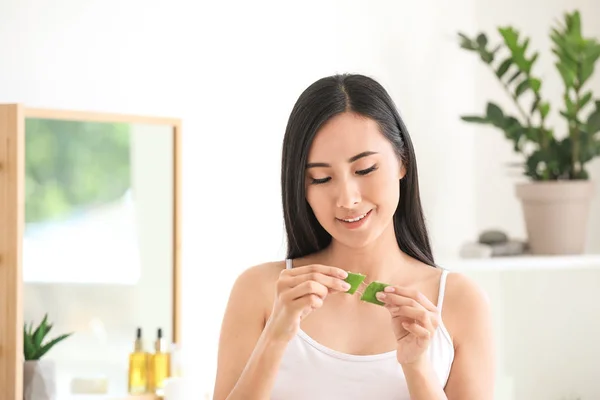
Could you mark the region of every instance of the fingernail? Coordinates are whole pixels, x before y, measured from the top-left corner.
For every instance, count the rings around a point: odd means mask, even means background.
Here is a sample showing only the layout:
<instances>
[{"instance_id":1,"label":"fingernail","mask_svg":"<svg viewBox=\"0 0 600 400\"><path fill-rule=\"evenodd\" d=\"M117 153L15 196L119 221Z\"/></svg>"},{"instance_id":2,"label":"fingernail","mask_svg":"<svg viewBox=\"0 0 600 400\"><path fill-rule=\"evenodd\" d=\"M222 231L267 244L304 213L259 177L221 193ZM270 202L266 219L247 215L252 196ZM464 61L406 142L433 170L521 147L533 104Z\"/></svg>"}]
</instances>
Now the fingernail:
<instances>
[{"instance_id":1,"label":"fingernail","mask_svg":"<svg viewBox=\"0 0 600 400\"><path fill-rule=\"evenodd\" d=\"M343 290L349 290L351 286L351 285L345 282L343 282L342 285Z\"/></svg>"},{"instance_id":2,"label":"fingernail","mask_svg":"<svg viewBox=\"0 0 600 400\"><path fill-rule=\"evenodd\" d=\"M341 270L339 274L340 277L344 279L348 277L348 273L346 271L342 270Z\"/></svg>"},{"instance_id":3,"label":"fingernail","mask_svg":"<svg viewBox=\"0 0 600 400\"><path fill-rule=\"evenodd\" d=\"M376 293L376 297L380 299L384 299L386 297L385 293L381 292L377 292L379 293Z\"/></svg>"},{"instance_id":4,"label":"fingernail","mask_svg":"<svg viewBox=\"0 0 600 400\"><path fill-rule=\"evenodd\" d=\"M384 291L387 292L394 292L394 287L392 286L388 286L384 288Z\"/></svg>"}]
</instances>

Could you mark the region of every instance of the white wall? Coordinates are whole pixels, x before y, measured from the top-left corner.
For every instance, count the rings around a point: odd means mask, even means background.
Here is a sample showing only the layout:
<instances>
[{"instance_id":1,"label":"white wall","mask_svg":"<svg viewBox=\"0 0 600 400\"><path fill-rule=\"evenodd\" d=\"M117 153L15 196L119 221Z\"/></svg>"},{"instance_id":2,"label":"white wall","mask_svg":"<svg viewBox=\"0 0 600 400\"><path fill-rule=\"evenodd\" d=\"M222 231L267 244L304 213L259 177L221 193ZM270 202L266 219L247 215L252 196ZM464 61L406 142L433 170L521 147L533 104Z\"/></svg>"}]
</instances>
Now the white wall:
<instances>
[{"instance_id":1,"label":"white wall","mask_svg":"<svg viewBox=\"0 0 600 400\"><path fill-rule=\"evenodd\" d=\"M0 50L4 58L0 70L0 102L24 101L30 105L179 116L184 119L183 176L183 338L188 358L187 373L202 380L205 388L211 388L220 320L233 278L246 266L283 256L283 228L280 209L279 182L280 145L288 114L299 93L316 78L336 72L362 72L376 77L389 89L410 129L418 156L423 200L437 255L451 255L463 241L472 239L484 226L499 225L517 235L522 231L520 211L512 193L512 185L499 163L509 157L510 151L498 132L480 132L478 127L461 124L457 115L480 109L485 98L499 93L474 56L459 49L454 39L457 30L474 33L479 26L489 28L508 21L528 28L536 39L544 36L552 16L558 15L567 4L582 8L586 28L593 29L591 17L600 11L590 0L537 2L471 0L410 2L320 0L293 4L266 0L234 4L213 2L199 4L181 1L151 6L141 1L58 0L50 4L37 0L5 1L0 4ZM529 393L535 383L526 382L522 393ZM520 356L508 347L507 358Z\"/></svg>"}]
</instances>

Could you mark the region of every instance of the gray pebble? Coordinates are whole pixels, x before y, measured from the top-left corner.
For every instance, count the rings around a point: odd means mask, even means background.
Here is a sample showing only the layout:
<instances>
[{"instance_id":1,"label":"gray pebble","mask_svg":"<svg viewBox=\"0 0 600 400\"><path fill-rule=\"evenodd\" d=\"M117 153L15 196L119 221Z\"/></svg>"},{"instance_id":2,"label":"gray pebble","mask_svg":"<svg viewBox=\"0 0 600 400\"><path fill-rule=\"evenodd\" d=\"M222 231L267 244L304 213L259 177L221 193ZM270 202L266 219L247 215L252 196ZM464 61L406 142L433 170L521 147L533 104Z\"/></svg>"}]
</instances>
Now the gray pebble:
<instances>
[{"instance_id":1,"label":"gray pebble","mask_svg":"<svg viewBox=\"0 0 600 400\"><path fill-rule=\"evenodd\" d=\"M479 236L479 243L491 245L497 244L508 243L508 235L502 231L496 230L487 230L482 232Z\"/></svg>"}]
</instances>

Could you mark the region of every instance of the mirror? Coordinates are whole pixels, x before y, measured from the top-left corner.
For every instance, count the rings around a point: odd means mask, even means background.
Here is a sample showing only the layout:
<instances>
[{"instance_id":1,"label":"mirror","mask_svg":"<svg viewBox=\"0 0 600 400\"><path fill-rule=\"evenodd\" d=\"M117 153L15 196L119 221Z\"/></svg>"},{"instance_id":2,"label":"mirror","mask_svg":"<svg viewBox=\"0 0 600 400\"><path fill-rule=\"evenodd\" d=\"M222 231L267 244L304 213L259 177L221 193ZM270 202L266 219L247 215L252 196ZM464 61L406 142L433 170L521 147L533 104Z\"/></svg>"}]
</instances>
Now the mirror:
<instances>
[{"instance_id":1,"label":"mirror","mask_svg":"<svg viewBox=\"0 0 600 400\"><path fill-rule=\"evenodd\" d=\"M53 326L49 337L72 332L71 336L54 346L45 357L55 361L57 393L60 400L76 398L74 382L79 379L101 379L108 383L108 395L122 396L128 392L128 356L133 351L137 327L141 328L146 351L151 351L159 327L168 346L178 342L177 288L178 266L178 227L177 214L178 163L177 129L173 124L142 120L129 122L124 118L87 118L83 115L61 114L59 119L47 112L27 112L24 124L24 195L25 205L22 244L22 298L23 322L38 325L46 313Z\"/></svg>"}]
</instances>

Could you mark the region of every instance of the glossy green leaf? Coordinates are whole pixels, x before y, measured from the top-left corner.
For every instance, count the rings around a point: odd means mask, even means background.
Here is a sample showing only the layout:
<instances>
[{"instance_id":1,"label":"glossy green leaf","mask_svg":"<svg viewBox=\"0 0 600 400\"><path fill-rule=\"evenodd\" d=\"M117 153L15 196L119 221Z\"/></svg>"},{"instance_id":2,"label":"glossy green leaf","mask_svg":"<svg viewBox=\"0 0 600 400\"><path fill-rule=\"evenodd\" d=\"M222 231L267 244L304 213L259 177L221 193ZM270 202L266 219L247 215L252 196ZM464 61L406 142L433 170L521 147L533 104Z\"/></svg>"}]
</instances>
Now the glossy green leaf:
<instances>
[{"instance_id":1,"label":"glossy green leaf","mask_svg":"<svg viewBox=\"0 0 600 400\"><path fill-rule=\"evenodd\" d=\"M518 97L524 93L525 91L531 87L530 82L529 80L525 80L523 81L517 85L517 87L515 91L515 96Z\"/></svg>"},{"instance_id":2,"label":"glossy green leaf","mask_svg":"<svg viewBox=\"0 0 600 400\"><path fill-rule=\"evenodd\" d=\"M365 291L361 297L361 300L367 302L372 303L378 305L383 305L384 303L380 301L376 298L376 294L384 290L389 284L384 283L375 281L369 284L365 290Z\"/></svg>"},{"instance_id":3,"label":"glossy green leaf","mask_svg":"<svg viewBox=\"0 0 600 400\"><path fill-rule=\"evenodd\" d=\"M593 96L591 92L588 92L580 98L578 105L580 109L586 106L592 98L592 96Z\"/></svg>"},{"instance_id":4,"label":"glossy green leaf","mask_svg":"<svg viewBox=\"0 0 600 400\"><path fill-rule=\"evenodd\" d=\"M365 280L366 276L362 274L358 273L356 273L348 272L347 278L343 280L345 281L351 285L351 287L346 293L350 294L354 294L359 286Z\"/></svg>"},{"instance_id":5,"label":"glossy green leaf","mask_svg":"<svg viewBox=\"0 0 600 400\"><path fill-rule=\"evenodd\" d=\"M488 42L488 40L485 34L484 33L480 33L477 37L476 41L481 48L485 48Z\"/></svg>"},{"instance_id":6,"label":"glossy green leaf","mask_svg":"<svg viewBox=\"0 0 600 400\"><path fill-rule=\"evenodd\" d=\"M500 107L495 104L491 102L488 102L487 109L486 108L487 117L495 126L502 127L504 124L504 115Z\"/></svg>"},{"instance_id":7,"label":"glossy green leaf","mask_svg":"<svg viewBox=\"0 0 600 400\"><path fill-rule=\"evenodd\" d=\"M598 132L600 132L600 109L596 109L589 117L587 123L587 129L590 134L594 134Z\"/></svg>"},{"instance_id":8,"label":"glossy green leaf","mask_svg":"<svg viewBox=\"0 0 600 400\"><path fill-rule=\"evenodd\" d=\"M531 88L532 88L535 93L539 92L541 88L541 82L539 79L535 78L530 78L529 80L529 84Z\"/></svg>"},{"instance_id":9,"label":"glossy green leaf","mask_svg":"<svg viewBox=\"0 0 600 400\"><path fill-rule=\"evenodd\" d=\"M501 63L501 64L498 68L496 75L501 79L506 73L509 69L512 64L513 63L512 58L509 57Z\"/></svg>"},{"instance_id":10,"label":"glossy green leaf","mask_svg":"<svg viewBox=\"0 0 600 400\"><path fill-rule=\"evenodd\" d=\"M490 122L487 118L478 116L462 116L460 117L462 121L474 123L486 124Z\"/></svg>"},{"instance_id":11,"label":"glossy green leaf","mask_svg":"<svg viewBox=\"0 0 600 400\"><path fill-rule=\"evenodd\" d=\"M549 114L550 108L550 104L546 102L544 103L542 103L539 105L539 109L541 113L543 118L544 118Z\"/></svg>"}]
</instances>

